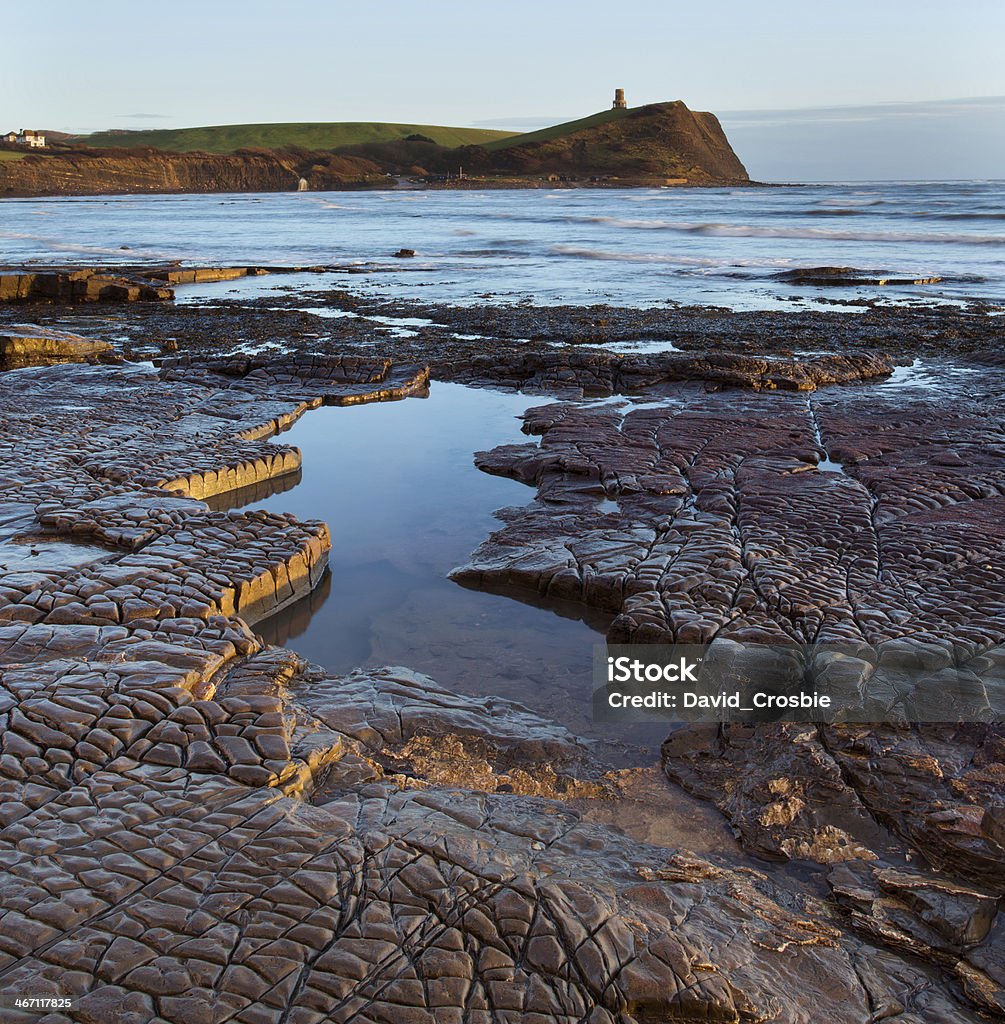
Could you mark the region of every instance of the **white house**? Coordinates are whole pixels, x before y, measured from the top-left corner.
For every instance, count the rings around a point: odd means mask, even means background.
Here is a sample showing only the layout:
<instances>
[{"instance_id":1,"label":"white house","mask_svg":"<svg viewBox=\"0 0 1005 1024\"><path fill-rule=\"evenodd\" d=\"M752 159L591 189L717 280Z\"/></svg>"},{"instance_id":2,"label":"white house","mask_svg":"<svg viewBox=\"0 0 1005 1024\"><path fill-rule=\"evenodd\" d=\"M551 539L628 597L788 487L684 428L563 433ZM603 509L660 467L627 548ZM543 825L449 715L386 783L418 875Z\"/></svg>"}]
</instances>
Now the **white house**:
<instances>
[{"instance_id":1,"label":"white house","mask_svg":"<svg viewBox=\"0 0 1005 1024\"><path fill-rule=\"evenodd\" d=\"M41 132L23 129L18 133L11 131L0 137L5 142L28 146L32 148L44 148L46 144L45 135Z\"/></svg>"}]
</instances>

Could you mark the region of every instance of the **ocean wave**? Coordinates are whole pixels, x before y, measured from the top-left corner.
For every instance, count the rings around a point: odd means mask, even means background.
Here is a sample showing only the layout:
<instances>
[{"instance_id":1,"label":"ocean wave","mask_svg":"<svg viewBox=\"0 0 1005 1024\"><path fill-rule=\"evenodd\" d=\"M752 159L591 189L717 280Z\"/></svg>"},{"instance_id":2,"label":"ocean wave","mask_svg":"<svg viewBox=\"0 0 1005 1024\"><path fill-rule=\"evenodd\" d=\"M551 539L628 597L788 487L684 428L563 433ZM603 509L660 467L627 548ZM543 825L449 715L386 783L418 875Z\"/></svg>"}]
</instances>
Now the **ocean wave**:
<instances>
[{"instance_id":1,"label":"ocean wave","mask_svg":"<svg viewBox=\"0 0 1005 1024\"><path fill-rule=\"evenodd\" d=\"M888 201L880 198L829 198L831 199L822 200L819 205L823 207L842 208L855 208L876 206L885 204Z\"/></svg>"},{"instance_id":2,"label":"ocean wave","mask_svg":"<svg viewBox=\"0 0 1005 1024\"><path fill-rule=\"evenodd\" d=\"M792 260L788 258L756 258L752 259L700 257L669 254L618 252L565 244L556 244L549 247L549 251L557 255L570 256L586 259L674 265L678 266L711 269L767 268L792 267Z\"/></svg>"},{"instance_id":3,"label":"ocean wave","mask_svg":"<svg viewBox=\"0 0 1005 1024\"><path fill-rule=\"evenodd\" d=\"M828 217L843 216L860 216L865 212L863 209L855 207L825 207L805 210L796 211L796 215L809 216L824 216Z\"/></svg>"},{"instance_id":4,"label":"ocean wave","mask_svg":"<svg viewBox=\"0 0 1005 1024\"><path fill-rule=\"evenodd\" d=\"M679 268L682 274L707 275L748 280L752 278L774 279L778 268L789 270L799 269L800 262L793 258L716 258L654 253L622 252L565 244L554 244L548 250L555 255L589 260L660 265ZM958 273L939 274L941 283L946 285L979 284L987 283L989 279L978 274ZM901 272L891 272L892 276L910 276L908 271ZM875 272L860 271L864 276ZM764 274L758 271L771 271Z\"/></svg>"},{"instance_id":5,"label":"ocean wave","mask_svg":"<svg viewBox=\"0 0 1005 1024\"><path fill-rule=\"evenodd\" d=\"M1005 235L981 235L940 232L886 231L845 231L814 228L759 227L749 225L699 224L680 228L694 233L725 237L799 238L808 240L886 242L904 242L924 244L1005 245Z\"/></svg>"},{"instance_id":6,"label":"ocean wave","mask_svg":"<svg viewBox=\"0 0 1005 1024\"><path fill-rule=\"evenodd\" d=\"M131 248L124 250L120 247L106 247L65 242L46 236L23 232L0 231L0 238L10 240L39 242L49 250L58 252L75 253L83 255L108 255L117 257L122 263L131 262L138 258L171 259L178 258L177 254L168 254L155 250L137 249Z\"/></svg>"},{"instance_id":7,"label":"ocean wave","mask_svg":"<svg viewBox=\"0 0 1005 1024\"><path fill-rule=\"evenodd\" d=\"M954 220L1005 220L1005 212L961 212L931 213L925 212L921 215L933 219Z\"/></svg>"},{"instance_id":8,"label":"ocean wave","mask_svg":"<svg viewBox=\"0 0 1005 1024\"><path fill-rule=\"evenodd\" d=\"M592 217L588 222L603 223L618 227L673 231L682 233L721 237L787 238L830 241L907 242L926 244L1005 245L1005 235L979 235L942 232L882 231L856 231L819 228L731 224L723 222L687 222L652 220L646 221L605 217Z\"/></svg>"},{"instance_id":9,"label":"ocean wave","mask_svg":"<svg viewBox=\"0 0 1005 1024\"><path fill-rule=\"evenodd\" d=\"M508 256L524 258L528 256L527 249L520 249L500 246L498 247L485 247L477 249L465 250L460 250L453 254L464 258L473 257L479 258L484 257Z\"/></svg>"},{"instance_id":10,"label":"ocean wave","mask_svg":"<svg viewBox=\"0 0 1005 1024\"><path fill-rule=\"evenodd\" d=\"M545 217L530 217L520 214L501 213L492 215L497 219L516 220L541 224L554 223L587 225L594 224L614 228L644 231L662 231L722 238L741 237L889 243L948 244L984 246L989 245L1005 245L1005 235L984 235L959 233L888 230L858 231L770 224L762 225L716 221L683 221L659 219L631 218L597 215L569 215Z\"/></svg>"}]
</instances>

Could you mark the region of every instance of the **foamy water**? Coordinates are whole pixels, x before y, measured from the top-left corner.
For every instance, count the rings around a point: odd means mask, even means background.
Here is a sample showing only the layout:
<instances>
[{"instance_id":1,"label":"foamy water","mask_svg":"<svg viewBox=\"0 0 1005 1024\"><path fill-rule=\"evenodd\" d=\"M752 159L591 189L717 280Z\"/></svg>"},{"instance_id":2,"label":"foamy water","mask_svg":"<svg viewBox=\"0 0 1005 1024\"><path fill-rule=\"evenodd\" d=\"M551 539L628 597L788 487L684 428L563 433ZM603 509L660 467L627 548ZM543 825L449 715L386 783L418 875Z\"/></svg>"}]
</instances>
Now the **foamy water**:
<instances>
[{"instance_id":1,"label":"foamy water","mask_svg":"<svg viewBox=\"0 0 1005 1024\"><path fill-rule=\"evenodd\" d=\"M68 198L0 201L0 262L104 262L176 259L195 263L330 264L372 269L374 273L340 277L354 288L434 301L520 301L648 305L671 301L748 308L798 308L824 299L877 298L896 302L985 300L1005 302L1005 182L952 182L827 185L741 189L602 189L490 191L414 191ZM913 278L942 277L936 285L838 288L797 285L777 278L785 270L825 265L847 266ZM415 259L395 260L391 255L402 247L417 250ZM231 283L211 293L225 294L245 286Z\"/></svg>"}]
</instances>

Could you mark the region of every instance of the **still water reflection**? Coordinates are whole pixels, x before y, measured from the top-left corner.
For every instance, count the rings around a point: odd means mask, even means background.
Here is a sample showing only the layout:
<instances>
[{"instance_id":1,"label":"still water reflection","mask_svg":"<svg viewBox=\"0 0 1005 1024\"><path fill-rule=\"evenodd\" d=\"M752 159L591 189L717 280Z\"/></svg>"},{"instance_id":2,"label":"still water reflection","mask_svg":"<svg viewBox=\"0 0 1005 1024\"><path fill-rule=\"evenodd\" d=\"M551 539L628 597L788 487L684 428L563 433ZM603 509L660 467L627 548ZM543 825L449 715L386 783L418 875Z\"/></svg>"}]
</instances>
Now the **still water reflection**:
<instances>
[{"instance_id":1,"label":"still water reflection","mask_svg":"<svg viewBox=\"0 0 1005 1024\"><path fill-rule=\"evenodd\" d=\"M269 642L289 646L313 661L339 673L357 666L402 665L427 673L451 689L474 694L493 694L516 700L584 735L602 739L609 760L626 763L615 748L659 741L663 735L643 735L637 726L613 737L610 726L593 727L589 706L592 646L601 641L609 618L590 615L580 605L537 607L514 598L466 590L446 578L499 523L493 511L532 500L533 490L518 482L485 474L474 468L473 452L503 443L529 443L520 430L519 414L548 399L433 383L429 398L342 408L323 408L305 415L281 440L300 446L304 458L301 481L290 490L265 498L250 496L250 506L326 520L333 534L332 575L314 594L256 627Z\"/></svg>"}]
</instances>

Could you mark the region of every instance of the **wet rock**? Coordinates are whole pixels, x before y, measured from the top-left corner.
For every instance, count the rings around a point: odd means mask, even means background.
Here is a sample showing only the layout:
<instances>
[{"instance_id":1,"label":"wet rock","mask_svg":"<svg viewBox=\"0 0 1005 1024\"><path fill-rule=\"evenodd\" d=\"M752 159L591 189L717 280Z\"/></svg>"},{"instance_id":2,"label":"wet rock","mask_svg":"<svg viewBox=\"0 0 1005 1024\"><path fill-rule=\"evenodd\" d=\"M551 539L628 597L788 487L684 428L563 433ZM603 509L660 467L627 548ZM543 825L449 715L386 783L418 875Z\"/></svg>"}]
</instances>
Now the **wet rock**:
<instances>
[{"instance_id":1,"label":"wet rock","mask_svg":"<svg viewBox=\"0 0 1005 1024\"><path fill-rule=\"evenodd\" d=\"M8 370L34 366L45 366L66 363L93 361L110 353L113 347L105 341L88 339L70 333L32 326L5 329L7 333L0 333L0 370Z\"/></svg>"},{"instance_id":2,"label":"wet rock","mask_svg":"<svg viewBox=\"0 0 1005 1024\"><path fill-rule=\"evenodd\" d=\"M852 267L822 266L823 267L800 268L781 272L777 275L778 279L800 284L821 286L890 285L918 285L938 283L942 278L933 275L907 276L886 271L862 270Z\"/></svg>"},{"instance_id":3,"label":"wet rock","mask_svg":"<svg viewBox=\"0 0 1005 1024\"><path fill-rule=\"evenodd\" d=\"M858 859L875 860L889 845L855 791L844 782L840 767L817 736L817 729L811 725L788 724L775 726L688 726L677 731L662 747L663 765L668 774L689 791L715 802L729 819L746 849L768 859L798 859L829 863Z\"/></svg>"},{"instance_id":4,"label":"wet rock","mask_svg":"<svg viewBox=\"0 0 1005 1024\"><path fill-rule=\"evenodd\" d=\"M951 972L968 997L984 1011L996 1017L1005 1012L1005 971L1002 967L1005 950L1005 928L991 933L998 916L1000 896L942 879L888 868L842 865L832 871L828 879L835 897L848 914L853 925L872 940L941 965Z\"/></svg>"},{"instance_id":5,"label":"wet rock","mask_svg":"<svg viewBox=\"0 0 1005 1024\"><path fill-rule=\"evenodd\" d=\"M901 727L830 727L823 731L823 740L847 781L874 817L890 826L934 867L979 885L987 883L1000 890L1005 866L1005 844L984 822L1002 812L1001 784L1005 776L1005 740L999 725L960 725Z\"/></svg>"},{"instance_id":6,"label":"wet rock","mask_svg":"<svg viewBox=\"0 0 1005 1024\"><path fill-rule=\"evenodd\" d=\"M714 387L809 391L828 384L882 377L892 372L892 365L880 356L819 356L802 360L718 353L690 354L672 352L646 355L594 352L540 350L516 354L502 363L494 355L476 354L467 361L454 360L451 377L468 383L501 386L534 391L575 390L588 397L637 392L685 381L705 381Z\"/></svg>"},{"instance_id":7,"label":"wet rock","mask_svg":"<svg viewBox=\"0 0 1005 1024\"><path fill-rule=\"evenodd\" d=\"M142 271L135 268L47 268L27 270L0 270L0 302L113 302L164 301L173 298L173 291L156 283Z\"/></svg>"},{"instance_id":8,"label":"wet rock","mask_svg":"<svg viewBox=\"0 0 1005 1024\"><path fill-rule=\"evenodd\" d=\"M1005 587L1000 566L1005 548L1000 510L1005 500L1005 468L1000 427L994 417L998 390L991 379L983 392L967 384L954 404L951 387L904 402L898 392L830 391L807 397L792 395L709 394L685 384L647 402L586 406L561 403L527 411L524 430L541 437L540 444L508 446L475 456L482 469L535 486L536 501L502 514L505 525L451 575L466 585L490 589L514 586L620 613L608 635L617 641L700 642L716 637L771 642L866 644L872 660L847 682L850 696L888 710L904 694L903 673L925 676L911 696L918 719L945 712L942 670L966 655L972 685L953 713L976 719L1002 714L996 648L1005 642L1001 616ZM930 651L934 659L907 666L897 661L893 644L907 636L914 652ZM835 674L846 667L822 657L815 670ZM840 461L842 472L822 472L817 468L824 457ZM968 457L948 462L938 456L966 448ZM973 661L969 644L987 653Z\"/></svg>"},{"instance_id":9,"label":"wet rock","mask_svg":"<svg viewBox=\"0 0 1005 1024\"><path fill-rule=\"evenodd\" d=\"M226 389L234 393L265 398L280 392L298 399L307 407L318 404L345 405L387 400L425 394L429 379L428 367L395 363L388 359L377 357L312 355L297 357L227 357L193 361L188 355L163 361L161 373L164 380L183 381ZM252 437L254 432L246 432L243 436Z\"/></svg>"},{"instance_id":10,"label":"wet rock","mask_svg":"<svg viewBox=\"0 0 1005 1024\"><path fill-rule=\"evenodd\" d=\"M349 787L320 807L181 769L124 763L83 780L0 834L10 878L4 892L5 935L17 934L19 960L5 947L0 954L4 984L18 986L51 970L80 972L86 1012L140 1020L189 1021L197 1011L261 1020L281 1012L324 1014L331 1020L360 1010L433 1020L454 1009L480 1007L486 1019L501 1018L506 1006L526 1019L640 1021L654 1016L738 1020L771 1010L779 1020L797 1021L777 992L798 990L832 1021L861 1022L872 1004L851 963L871 947L845 946L836 927L807 921L801 908L778 905L763 879L635 844L544 801L452 790L410 791L383 784ZM912 1011L934 1006L947 1022L977 1019L952 1005L924 973L902 960L897 979L874 978L874 992ZM79 822L72 847L53 843L39 863L37 845L67 829L70 818ZM76 921L55 922L50 911L72 903L79 909ZM58 898L38 890L41 879L59 883ZM34 835L36 855L21 844ZM100 827L111 814L115 830ZM756 948L756 958L736 953Z\"/></svg>"},{"instance_id":11,"label":"wet rock","mask_svg":"<svg viewBox=\"0 0 1005 1024\"><path fill-rule=\"evenodd\" d=\"M310 712L315 721L303 736L316 746L320 724L338 734L335 744L353 743L359 754L377 762L385 775L489 791L506 791L542 796L603 795L605 785L595 781L598 771L586 749L573 735L521 706L499 698L479 698L450 693L431 679L402 668L386 668L375 671L359 671L339 679L312 679L295 692L298 706Z\"/></svg>"},{"instance_id":12,"label":"wet rock","mask_svg":"<svg viewBox=\"0 0 1005 1024\"><path fill-rule=\"evenodd\" d=\"M602 305L589 307L486 302L457 306L397 300L371 293L358 295L340 288L309 294L271 293L262 299L224 298L206 306L142 303L123 307L124 321L117 326L131 334L132 344L156 354L148 339L166 336L176 338L181 349L216 356L223 351L268 348L304 353L371 352L382 345L385 326L377 318L424 323L410 336L395 338L395 352L400 361L430 365L434 379L469 382L482 378L498 387L519 376L512 371L530 354L548 357L615 355L599 347L618 343L618 358L632 363L661 352L696 357L691 372L698 380L705 356L744 355L779 364L788 377L787 363L811 363L826 355L878 358L890 365L908 362L916 355L940 363L938 373L957 369L960 358L990 366L998 359L995 321L989 303L976 302L966 307L938 305L899 307L866 299L844 300L865 307L853 315L819 309L740 311L711 307L686 307L670 302L641 309ZM593 384L595 372L565 363L569 371L558 388L567 388ZM386 265L362 267L298 268L343 273L379 273ZM90 304L74 308L74 316L99 317L102 309ZM348 314L335 319L323 314L333 310ZM477 361L489 351L493 359Z\"/></svg>"}]
</instances>

